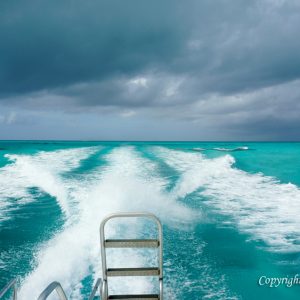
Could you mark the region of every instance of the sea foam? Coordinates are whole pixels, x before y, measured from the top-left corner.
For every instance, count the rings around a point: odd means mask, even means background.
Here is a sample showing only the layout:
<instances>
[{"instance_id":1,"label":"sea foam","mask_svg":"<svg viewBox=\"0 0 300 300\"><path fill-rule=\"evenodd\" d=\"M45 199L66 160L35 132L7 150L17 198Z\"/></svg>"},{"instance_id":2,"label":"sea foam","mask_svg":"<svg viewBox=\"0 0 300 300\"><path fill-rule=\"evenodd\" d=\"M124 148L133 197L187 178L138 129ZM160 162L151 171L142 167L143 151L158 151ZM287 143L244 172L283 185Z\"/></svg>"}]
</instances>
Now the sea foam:
<instances>
[{"instance_id":1,"label":"sea foam","mask_svg":"<svg viewBox=\"0 0 300 300\"><path fill-rule=\"evenodd\" d=\"M166 182L156 174L155 165L150 161L141 157L130 147L123 147L115 149L105 157L107 164L101 167L91 176L69 183L73 185L73 194L76 199L70 205L75 205L78 212L77 220L69 224L52 239L40 247L36 257L37 267L24 279L20 293L20 299L27 299L36 297L51 281L56 280L60 282L72 299L81 299L81 280L92 273L95 279L101 275L100 269L99 225L104 216L111 213L125 211L146 211L154 213L160 217L164 224L176 226L190 222L196 217L195 212L175 200L177 199L165 191ZM123 266L127 265L134 266L153 264L154 257L138 251L128 250L125 257L118 255L111 256L110 261L111 266ZM137 278L133 288L131 279L123 279L120 283L112 279L111 290L118 293L129 291L138 293L156 289L153 281L142 278ZM119 226L109 226L107 234L112 237L119 233ZM134 230L129 233L136 235L140 232L141 227L135 226ZM47 182L43 186L52 187ZM46 176L43 180L49 180Z\"/></svg>"},{"instance_id":2,"label":"sea foam","mask_svg":"<svg viewBox=\"0 0 300 300\"><path fill-rule=\"evenodd\" d=\"M182 174L174 190L182 197L198 188L201 195L205 197L206 204L218 210L219 213L228 215L240 230L249 234L252 238L264 241L268 247L267 249L273 251L282 251L287 252L300 250L300 220L299 216L300 212L300 190L296 185L281 183L273 177L265 176L261 173L251 174L234 167L235 160L232 156L228 155L212 159L207 159L203 155L192 153L161 148L156 149L159 156L163 158L167 164L179 171Z\"/></svg>"},{"instance_id":3,"label":"sea foam","mask_svg":"<svg viewBox=\"0 0 300 300\"><path fill-rule=\"evenodd\" d=\"M49 152L40 152L34 155L27 155L7 154L4 156L12 162L0 168L0 196L1 200L0 204L1 210L0 217L0 221L10 218L10 211L17 209L19 205L25 204L34 200L34 197L29 193L29 188L36 187L52 196L56 197L62 209L65 213L69 213L69 209L66 197L66 186L61 177L61 174L72 170L79 166L81 161L90 155L95 149L91 147L89 148L84 148L60 150Z\"/></svg>"}]
</instances>

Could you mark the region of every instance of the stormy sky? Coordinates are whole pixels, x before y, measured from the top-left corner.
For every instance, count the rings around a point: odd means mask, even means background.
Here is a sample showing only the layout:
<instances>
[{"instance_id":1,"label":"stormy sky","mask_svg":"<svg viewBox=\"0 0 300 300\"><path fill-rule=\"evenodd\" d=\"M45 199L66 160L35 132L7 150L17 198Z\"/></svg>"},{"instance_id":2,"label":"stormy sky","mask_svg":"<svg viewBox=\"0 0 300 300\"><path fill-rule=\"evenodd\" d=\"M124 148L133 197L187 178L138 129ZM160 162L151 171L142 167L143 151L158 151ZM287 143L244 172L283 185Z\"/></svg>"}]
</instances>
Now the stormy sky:
<instances>
[{"instance_id":1,"label":"stormy sky","mask_svg":"<svg viewBox=\"0 0 300 300\"><path fill-rule=\"evenodd\" d=\"M95 140L236 140L240 141L257 140L300 140L300 0L268 0L133 0L5 0L0 2L0 139L72 139Z\"/></svg>"}]
</instances>

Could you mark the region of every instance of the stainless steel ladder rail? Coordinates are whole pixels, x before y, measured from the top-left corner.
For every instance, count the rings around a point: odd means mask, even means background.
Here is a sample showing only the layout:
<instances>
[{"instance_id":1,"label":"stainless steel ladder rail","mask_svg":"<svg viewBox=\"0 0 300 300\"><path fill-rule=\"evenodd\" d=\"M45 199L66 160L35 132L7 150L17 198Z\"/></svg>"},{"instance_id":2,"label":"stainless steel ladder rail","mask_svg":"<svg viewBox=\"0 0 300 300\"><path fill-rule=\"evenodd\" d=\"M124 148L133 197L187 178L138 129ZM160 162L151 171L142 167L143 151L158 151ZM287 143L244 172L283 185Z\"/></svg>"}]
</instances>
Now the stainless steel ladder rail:
<instances>
[{"instance_id":1,"label":"stainless steel ladder rail","mask_svg":"<svg viewBox=\"0 0 300 300\"><path fill-rule=\"evenodd\" d=\"M66 294L65 293L60 283L55 281L51 283L46 287L46 288L40 295L38 298L38 300L45 300L51 295L54 290L56 291L58 295L60 300L67 300ZM91 300L92 300L95 298L98 287L100 286L100 291L102 287L102 280L99 278L98 278L94 286L91 294L88 299Z\"/></svg>"},{"instance_id":2,"label":"stainless steel ladder rail","mask_svg":"<svg viewBox=\"0 0 300 300\"><path fill-rule=\"evenodd\" d=\"M89 298L89 300L94 300L94 298L95 298L98 287L99 287L100 293L101 296L102 284L102 279L98 278L94 286L91 294Z\"/></svg>"},{"instance_id":3,"label":"stainless steel ladder rail","mask_svg":"<svg viewBox=\"0 0 300 300\"><path fill-rule=\"evenodd\" d=\"M38 299L39 300L43 300L47 299L50 294L55 290L56 291L58 295L60 300L67 300L67 298L63 289L60 283L55 281L51 283L50 283L39 296Z\"/></svg>"},{"instance_id":4,"label":"stainless steel ladder rail","mask_svg":"<svg viewBox=\"0 0 300 300\"><path fill-rule=\"evenodd\" d=\"M160 220L155 215L148 213L118 213L107 216L101 223L100 228L101 258L102 266L103 282L101 294L102 300L117 299L122 299L131 300L136 299L163 300L163 250L162 227ZM105 226L108 221L117 218L146 218L150 219L156 223L158 231L158 239L114 239L105 239ZM106 253L106 248L158 248L158 268L119 268L117 269L107 268ZM159 276L159 295L152 294L136 295L108 295L108 284L107 279L112 276Z\"/></svg>"},{"instance_id":5,"label":"stainless steel ladder rail","mask_svg":"<svg viewBox=\"0 0 300 300\"><path fill-rule=\"evenodd\" d=\"M16 279L13 279L9 281L6 285L0 292L0 300L12 287L13 291L13 298L11 299L16 300L17 300L17 292L16 283Z\"/></svg>"}]
</instances>

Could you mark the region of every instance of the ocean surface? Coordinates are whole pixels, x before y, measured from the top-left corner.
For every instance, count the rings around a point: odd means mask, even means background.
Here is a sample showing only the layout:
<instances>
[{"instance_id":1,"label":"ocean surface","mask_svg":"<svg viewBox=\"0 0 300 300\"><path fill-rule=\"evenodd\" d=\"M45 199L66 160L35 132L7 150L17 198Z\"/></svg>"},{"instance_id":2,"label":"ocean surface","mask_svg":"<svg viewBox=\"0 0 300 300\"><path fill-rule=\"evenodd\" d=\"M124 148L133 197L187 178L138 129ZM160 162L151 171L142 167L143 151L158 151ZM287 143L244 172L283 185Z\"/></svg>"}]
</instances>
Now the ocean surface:
<instances>
[{"instance_id":1,"label":"ocean surface","mask_svg":"<svg viewBox=\"0 0 300 300\"><path fill-rule=\"evenodd\" d=\"M0 141L0 288L11 278L18 277L20 289L19 294L21 300L33 300L53 279L61 283L70 299L87 299L96 278L101 276L99 237L99 224L108 213L127 211L143 211L155 213L162 220L164 233L164 284L165 300L225 299L299 299L300 285L272 287L265 285L259 286L260 276L290 278L300 273L300 143L150 142L104 142ZM123 253L116 250L108 253L110 267L152 265L156 259L152 251L130 250ZM127 224L111 222L107 232L110 237L154 236L154 228L146 223L135 222ZM113 281L109 288L115 293L157 291L157 282L152 279L137 279L126 278Z\"/></svg>"}]
</instances>

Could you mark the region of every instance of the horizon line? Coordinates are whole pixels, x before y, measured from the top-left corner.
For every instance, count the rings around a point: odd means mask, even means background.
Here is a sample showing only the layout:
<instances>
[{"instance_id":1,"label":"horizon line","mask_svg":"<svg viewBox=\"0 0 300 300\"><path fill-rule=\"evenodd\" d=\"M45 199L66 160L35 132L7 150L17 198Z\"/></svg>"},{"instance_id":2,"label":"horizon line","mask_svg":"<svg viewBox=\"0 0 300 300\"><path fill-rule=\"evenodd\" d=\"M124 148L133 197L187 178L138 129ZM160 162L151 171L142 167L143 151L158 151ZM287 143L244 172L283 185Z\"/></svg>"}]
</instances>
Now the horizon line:
<instances>
[{"instance_id":1,"label":"horizon line","mask_svg":"<svg viewBox=\"0 0 300 300\"><path fill-rule=\"evenodd\" d=\"M270 143L299 143L300 141L300 140L119 140L115 139L109 140L104 140L106 139L101 140L91 139L92 140L86 139L88 140L82 139L69 139L71 140L65 139L12 139L0 139L0 142L47 142L45 141L54 142L215 142L220 143L225 142L232 142L251 143L259 142Z\"/></svg>"}]
</instances>

